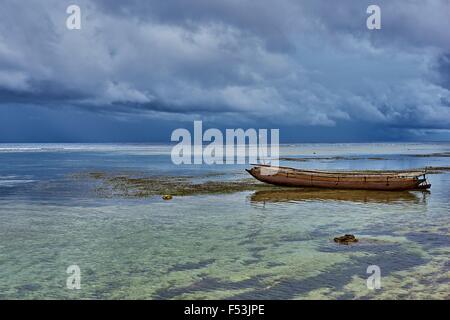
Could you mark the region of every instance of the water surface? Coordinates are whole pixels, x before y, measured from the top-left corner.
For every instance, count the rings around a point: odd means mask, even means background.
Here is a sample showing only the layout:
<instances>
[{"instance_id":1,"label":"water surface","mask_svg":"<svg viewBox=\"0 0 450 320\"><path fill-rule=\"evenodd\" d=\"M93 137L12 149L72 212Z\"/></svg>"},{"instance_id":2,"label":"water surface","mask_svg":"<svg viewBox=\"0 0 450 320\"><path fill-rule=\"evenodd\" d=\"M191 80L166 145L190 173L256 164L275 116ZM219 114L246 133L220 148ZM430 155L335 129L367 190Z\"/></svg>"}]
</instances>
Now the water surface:
<instances>
[{"instance_id":1,"label":"water surface","mask_svg":"<svg viewBox=\"0 0 450 320\"><path fill-rule=\"evenodd\" d=\"M237 298L260 299L379 299L450 298L450 196L450 173L444 172L428 176L432 185L431 192L406 192L394 193L305 189L286 192L270 190L184 196L166 202L158 196L141 198L105 197L94 192L98 180L74 178L77 174L89 172L106 172L111 175L128 173L145 176L182 176L199 182L211 180L232 181L247 178L243 165L201 166L174 166L170 160L170 146L135 144L1 144L0 153L0 299L63 299L84 298L107 299L226 299ZM450 144L412 144L316 144L286 145L281 148L281 157L302 161L282 161L283 165L305 168L328 169L405 169L429 166L450 166ZM366 285L368 265L379 265L382 276L382 289L370 291ZM81 290L66 289L67 267L75 264L81 268ZM355 234L361 240L356 246L338 246L331 239L345 233Z\"/></svg>"}]
</instances>

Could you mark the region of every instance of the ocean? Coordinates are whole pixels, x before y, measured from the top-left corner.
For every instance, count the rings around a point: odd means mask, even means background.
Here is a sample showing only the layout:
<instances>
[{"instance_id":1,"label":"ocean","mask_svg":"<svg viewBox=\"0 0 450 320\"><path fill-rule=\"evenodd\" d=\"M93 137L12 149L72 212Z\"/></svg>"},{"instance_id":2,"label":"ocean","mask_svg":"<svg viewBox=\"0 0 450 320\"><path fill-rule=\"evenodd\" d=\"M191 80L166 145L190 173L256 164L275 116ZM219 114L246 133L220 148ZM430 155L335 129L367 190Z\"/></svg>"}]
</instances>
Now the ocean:
<instances>
[{"instance_id":1,"label":"ocean","mask_svg":"<svg viewBox=\"0 0 450 320\"><path fill-rule=\"evenodd\" d=\"M293 144L280 146L281 164L298 168L331 169L405 169L431 167L441 168L428 176L430 191L391 192L339 191L304 189L285 190L274 187L263 189L249 185L244 188L209 193L207 188L189 190L164 201L158 191L180 185L200 184L210 182L228 183L251 180L245 169L250 165L175 165L171 162L169 145L145 144L0 144L0 299L419 299L450 299L450 143L372 143L368 144ZM153 185L145 186L146 193L128 193L125 177L152 177ZM80 289L67 288L68 266L78 266L80 271ZM379 266L381 289L373 289L367 285L369 266ZM353 234L361 241L353 245L337 245L332 238L348 233Z\"/></svg>"}]
</instances>

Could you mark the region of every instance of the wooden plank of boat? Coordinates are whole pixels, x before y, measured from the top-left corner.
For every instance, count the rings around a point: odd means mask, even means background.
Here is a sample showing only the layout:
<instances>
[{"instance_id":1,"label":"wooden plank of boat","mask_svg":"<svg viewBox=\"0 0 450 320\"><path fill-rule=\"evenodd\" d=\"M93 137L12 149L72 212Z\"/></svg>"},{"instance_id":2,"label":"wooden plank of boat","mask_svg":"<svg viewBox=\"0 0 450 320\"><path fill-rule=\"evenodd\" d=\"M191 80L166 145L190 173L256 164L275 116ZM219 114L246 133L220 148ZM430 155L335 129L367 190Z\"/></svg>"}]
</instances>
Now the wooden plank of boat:
<instances>
[{"instance_id":1,"label":"wooden plank of boat","mask_svg":"<svg viewBox=\"0 0 450 320\"><path fill-rule=\"evenodd\" d=\"M271 184L284 186L301 187L312 187L342 189L386 190L390 191L399 190L427 189L432 186L426 182L426 172L418 171L333 171L303 170L286 167L278 167L266 165L257 165L251 169L246 171L260 181Z\"/></svg>"}]
</instances>

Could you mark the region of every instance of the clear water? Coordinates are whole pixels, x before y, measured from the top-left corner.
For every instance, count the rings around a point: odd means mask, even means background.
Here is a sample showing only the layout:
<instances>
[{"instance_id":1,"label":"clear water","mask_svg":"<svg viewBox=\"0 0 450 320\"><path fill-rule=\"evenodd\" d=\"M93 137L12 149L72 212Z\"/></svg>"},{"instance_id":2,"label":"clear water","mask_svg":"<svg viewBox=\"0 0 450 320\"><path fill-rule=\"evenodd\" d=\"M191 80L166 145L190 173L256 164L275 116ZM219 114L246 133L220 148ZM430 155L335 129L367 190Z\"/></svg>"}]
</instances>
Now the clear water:
<instances>
[{"instance_id":1,"label":"clear water","mask_svg":"<svg viewBox=\"0 0 450 320\"><path fill-rule=\"evenodd\" d=\"M429 175L431 192L375 193L308 191L278 196L251 191L229 194L176 197L171 201L164 201L157 197L142 199L102 198L95 194L92 181L72 178L73 173L103 171L112 173L133 172L144 175L191 176L200 179L234 180L247 177L243 165L203 166L173 166L170 160L170 146L156 145L68 144L22 145L2 144L0 148L0 299L72 299L79 298L112 299L237 299L241 298L258 299L450 299L450 173ZM450 166L450 157L441 156L417 157L413 155L450 152L450 144L310 144L282 146L281 157L321 157L315 161L281 163L289 166L324 169L403 169L430 166ZM81 290L66 289L67 268L71 265L79 265L81 272ZM378 265L381 270L381 290L371 290L366 287L368 265ZM349 232L361 239L359 244L348 246L335 245L332 238ZM207 174L212 172L223 174L212 178ZM332 158L335 156L349 156L353 158Z\"/></svg>"}]
</instances>

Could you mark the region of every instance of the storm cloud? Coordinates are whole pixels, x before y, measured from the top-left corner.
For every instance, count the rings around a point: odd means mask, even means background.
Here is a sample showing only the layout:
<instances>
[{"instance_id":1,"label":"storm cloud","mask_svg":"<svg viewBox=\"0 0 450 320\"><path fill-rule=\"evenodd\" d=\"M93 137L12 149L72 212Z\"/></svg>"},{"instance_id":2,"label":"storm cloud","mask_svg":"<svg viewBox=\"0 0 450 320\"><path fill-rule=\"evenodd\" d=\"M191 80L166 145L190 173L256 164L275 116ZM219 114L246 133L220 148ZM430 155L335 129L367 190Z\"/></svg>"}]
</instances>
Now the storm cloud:
<instances>
[{"instance_id":1,"label":"storm cloud","mask_svg":"<svg viewBox=\"0 0 450 320\"><path fill-rule=\"evenodd\" d=\"M72 108L126 121L134 118L169 121L201 119L224 125L237 122L243 126L257 123L277 127L360 128L366 126L411 132L446 131L450 126L450 0L407 1L377 1L343 0L332 3L328 1L210 0L123 1L91 0L62 1L58 0L22 1L3 0L0 9L0 110L23 106L53 110ZM366 29L367 7L373 3L379 4L382 14L382 30ZM66 29L67 6L76 3L82 10L82 30Z\"/></svg>"}]
</instances>

